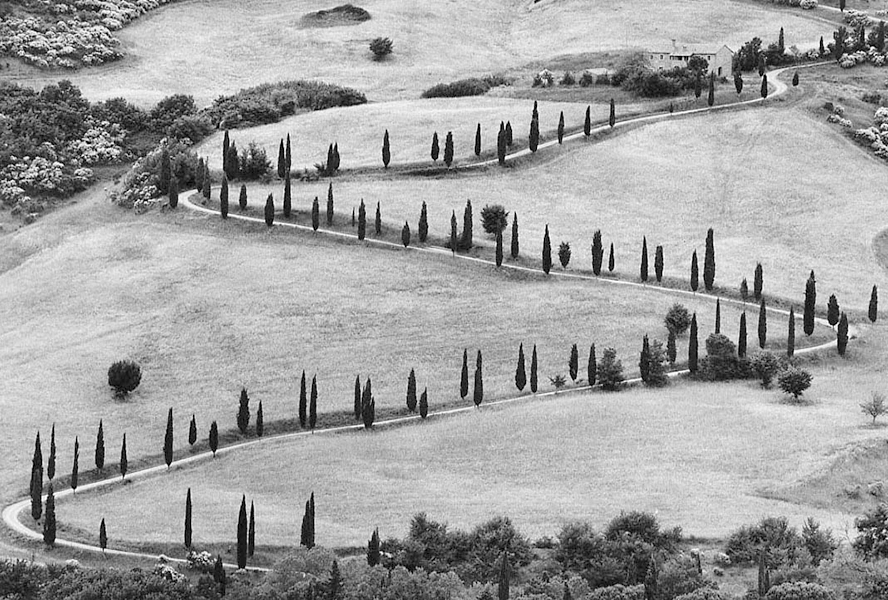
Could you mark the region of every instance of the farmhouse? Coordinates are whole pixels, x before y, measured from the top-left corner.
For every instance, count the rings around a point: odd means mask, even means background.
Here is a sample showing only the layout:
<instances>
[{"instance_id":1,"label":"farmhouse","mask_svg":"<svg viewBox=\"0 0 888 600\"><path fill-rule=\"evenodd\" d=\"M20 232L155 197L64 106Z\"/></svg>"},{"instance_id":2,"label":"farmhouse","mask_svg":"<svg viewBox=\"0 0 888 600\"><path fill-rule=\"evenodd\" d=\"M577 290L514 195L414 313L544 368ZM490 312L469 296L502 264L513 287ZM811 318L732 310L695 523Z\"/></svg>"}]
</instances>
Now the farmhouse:
<instances>
[{"instance_id":1,"label":"farmhouse","mask_svg":"<svg viewBox=\"0 0 888 600\"><path fill-rule=\"evenodd\" d=\"M657 71L670 70L676 67L686 66L691 57L697 56L707 60L709 67L709 72L713 72L717 77L726 76L731 72L732 60L735 53L725 45L706 45L678 44L673 40L671 49L652 50L647 52L646 56L652 68Z\"/></svg>"}]
</instances>

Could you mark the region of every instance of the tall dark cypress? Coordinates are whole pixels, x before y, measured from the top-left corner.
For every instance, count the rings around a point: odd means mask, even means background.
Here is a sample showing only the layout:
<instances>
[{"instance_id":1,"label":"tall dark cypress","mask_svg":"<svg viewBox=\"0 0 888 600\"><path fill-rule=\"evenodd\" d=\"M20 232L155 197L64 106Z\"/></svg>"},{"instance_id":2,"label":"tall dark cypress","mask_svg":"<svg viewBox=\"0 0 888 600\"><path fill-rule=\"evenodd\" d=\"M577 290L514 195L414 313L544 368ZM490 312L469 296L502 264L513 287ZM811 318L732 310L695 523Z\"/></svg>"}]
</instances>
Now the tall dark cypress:
<instances>
[{"instance_id":1,"label":"tall dark cypress","mask_svg":"<svg viewBox=\"0 0 888 600\"><path fill-rule=\"evenodd\" d=\"M465 399L468 393L468 378L467 349L464 349L461 372L460 385L460 395L462 399Z\"/></svg>"},{"instance_id":2,"label":"tall dark cypress","mask_svg":"<svg viewBox=\"0 0 888 600\"><path fill-rule=\"evenodd\" d=\"M207 200L209 200L211 196L211 176L207 173L205 177L202 185L201 192L202 196ZM227 209L226 213L223 217L224 219L227 215Z\"/></svg>"},{"instance_id":3,"label":"tall dark cypress","mask_svg":"<svg viewBox=\"0 0 888 600\"><path fill-rule=\"evenodd\" d=\"M495 260L496 266L499 267L501 266L504 258L503 251L503 243L502 230L498 228L496 232Z\"/></svg>"},{"instance_id":4,"label":"tall dark cypress","mask_svg":"<svg viewBox=\"0 0 888 600\"><path fill-rule=\"evenodd\" d=\"M170 181L169 187L168 202L170 208L173 209L177 208L178 203L179 185L178 180L174 175Z\"/></svg>"},{"instance_id":5,"label":"tall dark cypress","mask_svg":"<svg viewBox=\"0 0 888 600\"><path fill-rule=\"evenodd\" d=\"M538 148L539 142L539 123L537 118L532 119L530 126L529 141L529 148L531 152L536 152Z\"/></svg>"},{"instance_id":6,"label":"tall dark cypress","mask_svg":"<svg viewBox=\"0 0 888 600\"><path fill-rule=\"evenodd\" d=\"M267 226L270 227L273 225L275 216L275 210L273 198L273 194L269 192L266 202L264 212L264 219Z\"/></svg>"},{"instance_id":7,"label":"tall dark cypress","mask_svg":"<svg viewBox=\"0 0 888 600\"><path fill-rule=\"evenodd\" d=\"M366 230L366 211L363 199L363 197L360 202L358 213L358 240L365 240Z\"/></svg>"},{"instance_id":8,"label":"tall dark cypress","mask_svg":"<svg viewBox=\"0 0 888 600\"><path fill-rule=\"evenodd\" d=\"M168 468L170 467L173 459L173 408L169 408L164 444L164 456L165 462Z\"/></svg>"},{"instance_id":9,"label":"tall dark cypress","mask_svg":"<svg viewBox=\"0 0 888 600\"><path fill-rule=\"evenodd\" d=\"M239 209L242 211L246 209L248 204L248 197L246 185L242 183L239 193L239 197L238 201L239 205Z\"/></svg>"},{"instance_id":10,"label":"tall dark cypress","mask_svg":"<svg viewBox=\"0 0 888 600\"><path fill-rule=\"evenodd\" d=\"M827 305L827 319L830 325L834 326L838 323L840 312L839 305L835 294L831 294L829 298Z\"/></svg>"},{"instance_id":11,"label":"tall dark cypress","mask_svg":"<svg viewBox=\"0 0 888 600\"><path fill-rule=\"evenodd\" d=\"M558 124L557 135L559 144L563 143L565 125L564 120L564 116L563 111L561 111Z\"/></svg>"},{"instance_id":12,"label":"tall dark cypress","mask_svg":"<svg viewBox=\"0 0 888 600\"><path fill-rule=\"evenodd\" d=\"M428 235L428 225L427 206L425 201L423 201L419 220L418 229L418 234L420 243L425 243L427 239Z\"/></svg>"},{"instance_id":13,"label":"tall dark cypress","mask_svg":"<svg viewBox=\"0 0 888 600\"><path fill-rule=\"evenodd\" d=\"M401 232L401 240L402 244L405 248L409 246L411 239L411 234L409 224L406 220Z\"/></svg>"},{"instance_id":14,"label":"tall dark cypress","mask_svg":"<svg viewBox=\"0 0 888 600\"><path fill-rule=\"evenodd\" d=\"M307 424L308 396L305 371L303 369L300 384L300 391L298 411L298 416L300 424L300 427L305 428Z\"/></svg>"},{"instance_id":15,"label":"tall dark cypress","mask_svg":"<svg viewBox=\"0 0 888 600\"><path fill-rule=\"evenodd\" d=\"M765 346L767 338L767 315L764 297L760 303L758 327L758 333L759 347L763 349Z\"/></svg>"},{"instance_id":16,"label":"tall dark cypress","mask_svg":"<svg viewBox=\"0 0 888 600\"><path fill-rule=\"evenodd\" d=\"M501 555L500 566L498 577L498 593L497 600L509 600L509 570L508 555L506 550L504 550Z\"/></svg>"},{"instance_id":17,"label":"tall dark cypress","mask_svg":"<svg viewBox=\"0 0 888 600\"><path fill-rule=\"evenodd\" d=\"M714 73L710 73L709 82L708 94L707 101L708 106L711 107L714 105L715 98L714 91L714 84L715 78Z\"/></svg>"},{"instance_id":18,"label":"tall dark cypress","mask_svg":"<svg viewBox=\"0 0 888 600\"><path fill-rule=\"evenodd\" d=\"M72 490L76 490L78 486L79 472L79 441L78 437L75 437L73 463L70 483Z\"/></svg>"},{"instance_id":19,"label":"tall dark cypress","mask_svg":"<svg viewBox=\"0 0 888 600\"><path fill-rule=\"evenodd\" d=\"M664 264L663 245L657 245L655 251L655 265L654 263L656 281L659 283L662 282Z\"/></svg>"},{"instance_id":20,"label":"tall dark cypress","mask_svg":"<svg viewBox=\"0 0 888 600\"><path fill-rule=\"evenodd\" d=\"M224 132L222 151L222 164L225 165L228 158L228 153L230 146L230 138L228 128Z\"/></svg>"},{"instance_id":21,"label":"tall dark cypress","mask_svg":"<svg viewBox=\"0 0 888 600\"><path fill-rule=\"evenodd\" d=\"M815 319L816 295L816 282L813 269L806 283L803 322L803 328L804 332L808 337L814 332Z\"/></svg>"},{"instance_id":22,"label":"tall dark cypress","mask_svg":"<svg viewBox=\"0 0 888 600\"><path fill-rule=\"evenodd\" d=\"M227 177L223 175L222 183L220 190L220 213L223 219L227 219L228 214L229 210L229 194L228 181ZM208 194L203 194L206 196Z\"/></svg>"},{"instance_id":23,"label":"tall dark cypress","mask_svg":"<svg viewBox=\"0 0 888 600\"><path fill-rule=\"evenodd\" d=\"M837 328L837 349L840 356L845 356L848 340L848 322L846 314L842 312Z\"/></svg>"},{"instance_id":24,"label":"tall dark cypress","mask_svg":"<svg viewBox=\"0 0 888 600\"><path fill-rule=\"evenodd\" d=\"M760 92L762 99L766 99L768 95L768 83L767 74L762 74L762 80Z\"/></svg>"},{"instance_id":25,"label":"tall dark cypress","mask_svg":"<svg viewBox=\"0 0 888 600\"><path fill-rule=\"evenodd\" d=\"M286 159L284 147L283 139L281 139L279 144L279 148L277 162L277 172L278 178L283 179L287 171L286 166Z\"/></svg>"},{"instance_id":26,"label":"tall dark cypress","mask_svg":"<svg viewBox=\"0 0 888 600\"><path fill-rule=\"evenodd\" d=\"M588 385L591 386L595 385L597 378L597 364L595 344L593 343L590 347L590 351L587 366L587 377Z\"/></svg>"},{"instance_id":27,"label":"tall dark cypress","mask_svg":"<svg viewBox=\"0 0 888 600\"><path fill-rule=\"evenodd\" d=\"M406 403L407 407L410 412L415 412L417 405L416 380L415 371L412 367L408 377L406 395Z\"/></svg>"},{"instance_id":28,"label":"tall dark cypress","mask_svg":"<svg viewBox=\"0 0 888 600\"><path fill-rule=\"evenodd\" d=\"M699 271L697 254L695 249L692 254L691 266L690 275L690 286L693 292L697 292L699 285Z\"/></svg>"},{"instance_id":29,"label":"tall dark cypress","mask_svg":"<svg viewBox=\"0 0 888 600\"><path fill-rule=\"evenodd\" d=\"M196 169L195 178L195 190L200 193L203 189L204 182L204 178L206 177L203 157L199 157L198 164Z\"/></svg>"},{"instance_id":30,"label":"tall dark cypress","mask_svg":"<svg viewBox=\"0 0 888 600\"><path fill-rule=\"evenodd\" d=\"M459 243L458 241L457 226L457 221L454 210L451 217L451 230L450 234L449 247L455 255Z\"/></svg>"},{"instance_id":31,"label":"tall dark cypress","mask_svg":"<svg viewBox=\"0 0 888 600\"><path fill-rule=\"evenodd\" d=\"M513 215L510 254L512 259L516 259L519 254L519 237L518 232L517 211Z\"/></svg>"},{"instance_id":32,"label":"tall dark cypress","mask_svg":"<svg viewBox=\"0 0 888 600\"><path fill-rule=\"evenodd\" d=\"M459 244L460 250L467 250L473 248L473 213L471 200L467 200L465 210L464 208L463 229Z\"/></svg>"},{"instance_id":33,"label":"tall dark cypress","mask_svg":"<svg viewBox=\"0 0 888 600\"><path fill-rule=\"evenodd\" d=\"M249 511L248 531L247 552L248 557L253 557L255 550L255 514L254 503L251 499L250 513Z\"/></svg>"},{"instance_id":34,"label":"tall dark cypress","mask_svg":"<svg viewBox=\"0 0 888 600\"><path fill-rule=\"evenodd\" d=\"M184 544L186 548L191 549L193 533L192 528L192 500L191 489L190 486L187 490L185 509L184 532Z\"/></svg>"},{"instance_id":35,"label":"tall dark cypress","mask_svg":"<svg viewBox=\"0 0 888 600\"><path fill-rule=\"evenodd\" d=\"M571 348L569 359L569 375L571 378L575 383L578 375L578 352L577 345L574 343Z\"/></svg>"},{"instance_id":36,"label":"tall dark cypress","mask_svg":"<svg viewBox=\"0 0 888 600\"><path fill-rule=\"evenodd\" d=\"M378 237L381 233L381 228L382 224L381 219L381 205L378 200L375 215L374 227L375 233Z\"/></svg>"},{"instance_id":37,"label":"tall dark cypress","mask_svg":"<svg viewBox=\"0 0 888 600\"><path fill-rule=\"evenodd\" d=\"M104 467L105 453L103 423L101 419L100 420L96 438L95 457L95 462L96 468L100 471L102 471Z\"/></svg>"},{"instance_id":38,"label":"tall dark cypress","mask_svg":"<svg viewBox=\"0 0 888 600\"><path fill-rule=\"evenodd\" d=\"M332 226L334 221L334 199L333 194L332 181L328 186L328 190L326 208L326 222L327 226Z\"/></svg>"},{"instance_id":39,"label":"tall dark cypress","mask_svg":"<svg viewBox=\"0 0 888 600\"><path fill-rule=\"evenodd\" d=\"M162 151L161 158L160 171L158 185L158 191L163 195L168 194L170 181L172 176L170 156L169 150L165 147Z\"/></svg>"},{"instance_id":40,"label":"tall dark cypress","mask_svg":"<svg viewBox=\"0 0 888 600\"><path fill-rule=\"evenodd\" d=\"M643 236L643 241L641 258L640 265L640 278L642 282L647 282L648 278L648 252L646 240L646 236Z\"/></svg>"},{"instance_id":41,"label":"tall dark cypress","mask_svg":"<svg viewBox=\"0 0 888 600\"><path fill-rule=\"evenodd\" d=\"M507 147L505 137L505 130L502 121L497 136L497 159L500 166L504 165L506 160Z\"/></svg>"},{"instance_id":42,"label":"tall dark cypress","mask_svg":"<svg viewBox=\"0 0 888 600\"><path fill-rule=\"evenodd\" d=\"M42 453L39 430L35 440L35 445L32 462L30 486L31 508L31 514L34 521L39 520L42 514L42 490L43 476Z\"/></svg>"},{"instance_id":43,"label":"tall dark cypress","mask_svg":"<svg viewBox=\"0 0 888 600\"><path fill-rule=\"evenodd\" d=\"M354 404L353 409L355 420L361 420L361 411L362 407L361 398L361 392L360 377L359 375L355 377L354 396Z\"/></svg>"},{"instance_id":44,"label":"tall dark cypress","mask_svg":"<svg viewBox=\"0 0 888 600\"><path fill-rule=\"evenodd\" d=\"M698 327L697 325L696 312L692 316L689 335L688 358L688 368L691 374L698 372Z\"/></svg>"},{"instance_id":45,"label":"tall dark cypress","mask_svg":"<svg viewBox=\"0 0 888 600\"><path fill-rule=\"evenodd\" d=\"M672 366L676 362L677 356L676 340L676 336L674 330L670 329L668 333L666 349L666 356L668 361Z\"/></svg>"},{"instance_id":46,"label":"tall dark cypress","mask_svg":"<svg viewBox=\"0 0 888 600\"><path fill-rule=\"evenodd\" d=\"M237 530L237 541L236 548L237 564L239 569L245 569L247 562L247 547L248 525L245 498L245 494L242 498L238 519Z\"/></svg>"},{"instance_id":47,"label":"tall dark cypress","mask_svg":"<svg viewBox=\"0 0 888 600\"><path fill-rule=\"evenodd\" d=\"M877 286L873 285L871 296L868 307L868 316L869 320L874 324L878 317L878 293Z\"/></svg>"},{"instance_id":48,"label":"tall dark cypress","mask_svg":"<svg viewBox=\"0 0 888 600\"><path fill-rule=\"evenodd\" d=\"M481 124L478 122L476 130L474 148L474 152L476 156L480 156L482 147L481 142Z\"/></svg>"},{"instance_id":49,"label":"tall dark cypress","mask_svg":"<svg viewBox=\"0 0 888 600\"><path fill-rule=\"evenodd\" d=\"M452 132L448 132L445 139L444 158L444 162L449 169L453 161L454 155L454 149Z\"/></svg>"},{"instance_id":50,"label":"tall dark cypress","mask_svg":"<svg viewBox=\"0 0 888 600\"><path fill-rule=\"evenodd\" d=\"M584 130L584 135L588 137L591 133L591 106L587 106L585 114L584 127L583 132Z\"/></svg>"},{"instance_id":51,"label":"tall dark cypress","mask_svg":"<svg viewBox=\"0 0 888 600\"><path fill-rule=\"evenodd\" d=\"M375 418L375 400L372 394L372 383L370 378L368 377L362 393L362 420L366 429L372 428Z\"/></svg>"},{"instance_id":52,"label":"tall dark cypress","mask_svg":"<svg viewBox=\"0 0 888 600\"><path fill-rule=\"evenodd\" d=\"M317 421L317 407L318 391L316 379L316 376L313 376L311 386L311 392L309 406L309 427L312 431L315 429Z\"/></svg>"},{"instance_id":53,"label":"tall dark cypress","mask_svg":"<svg viewBox=\"0 0 888 600\"><path fill-rule=\"evenodd\" d=\"M262 401L260 400L257 408L256 417L256 433L257 437L262 437L264 433L264 414Z\"/></svg>"},{"instance_id":54,"label":"tall dark cypress","mask_svg":"<svg viewBox=\"0 0 888 600\"><path fill-rule=\"evenodd\" d=\"M615 126L616 120L615 103L613 97L610 101L609 125L612 129Z\"/></svg>"},{"instance_id":55,"label":"tall dark cypress","mask_svg":"<svg viewBox=\"0 0 888 600\"><path fill-rule=\"evenodd\" d=\"M610 245L608 264L608 271L612 273L615 268L615 259L614 246L612 242Z\"/></svg>"},{"instance_id":56,"label":"tall dark cypress","mask_svg":"<svg viewBox=\"0 0 888 600\"><path fill-rule=\"evenodd\" d=\"M755 300L761 300L762 296L763 288L763 268L761 263L757 263L755 270L754 279L754 296Z\"/></svg>"},{"instance_id":57,"label":"tall dark cypress","mask_svg":"<svg viewBox=\"0 0 888 600\"><path fill-rule=\"evenodd\" d=\"M48 488L45 510L45 514L43 532L43 539L46 544L50 546L54 546L56 538L56 525L55 504L53 486L50 481Z\"/></svg>"},{"instance_id":58,"label":"tall dark cypress","mask_svg":"<svg viewBox=\"0 0 888 600\"><path fill-rule=\"evenodd\" d=\"M552 266L551 245L548 227L546 223L544 235L542 254L542 267L544 272L548 275Z\"/></svg>"},{"instance_id":59,"label":"tall dark cypress","mask_svg":"<svg viewBox=\"0 0 888 600\"><path fill-rule=\"evenodd\" d=\"M787 346L786 351L787 357L792 358L795 350L795 318L794 307L791 306L788 321Z\"/></svg>"},{"instance_id":60,"label":"tall dark cypress","mask_svg":"<svg viewBox=\"0 0 888 600\"><path fill-rule=\"evenodd\" d=\"M603 259L604 251L602 243L601 229L597 229L593 235L593 242L591 248L592 256L593 272L596 276L600 276Z\"/></svg>"},{"instance_id":61,"label":"tall dark cypress","mask_svg":"<svg viewBox=\"0 0 888 600\"><path fill-rule=\"evenodd\" d=\"M284 184L283 207L283 216L288 219L291 217L292 207L292 202L291 179L289 173L286 173L284 178L285 184Z\"/></svg>"},{"instance_id":62,"label":"tall dark cypress","mask_svg":"<svg viewBox=\"0 0 888 600\"><path fill-rule=\"evenodd\" d=\"M189 428L189 434L188 439L189 445L193 446L197 440L197 432L196 417L193 413Z\"/></svg>"},{"instance_id":63,"label":"tall dark cypress","mask_svg":"<svg viewBox=\"0 0 888 600\"><path fill-rule=\"evenodd\" d=\"M473 401L476 407L479 407L483 400L483 389L482 366L482 354L480 350L477 351L476 366L474 374Z\"/></svg>"},{"instance_id":64,"label":"tall dark cypress","mask_svg":"<svg viewBox=\"0 0 888 600\"><path fill-rule=\"evenodd\" d=\"M437 132L434 132L432 140L431 151L431 157L433 161L437 161L440 151L439 145L438 136Z\"/></svg>"},{"instance_id":65,"label":"tall dark cypress","mask_svg":"<svg viewBox=\"0 0 888 600\"><path fill-rule=\"evenodd\" d=\"M311 222L313 231L317 231L319 227L319 201L318 196L315 196L312 204L311 215Z\"/></svg>"},{"instance_id":66,"label":"tall dark cypress","mask_svg":"<svg viewBox=\"0 0 888 600\"><path fill-rule=\"evenodd\" d=\"M375 528L368 543L367 558L368 565L371 567L378 565L380 561L380 542L378 528Z\"/></svg>"},{"instance_id":67,"label":"tall dark cypress","mask_svg":"<svg viewBox=\"0 0 888 600\"><path fill-rule=\"evenodd\" d=\"M419 401L419 413L421 418L423 419L427 418L428 414L428 395L427 388L424 388Z\"/></svg>"},{"instance_id":68,"label":"tall dark cypress","mask_svg":"<svg viewBox=\"0 0 888 600\"><path fill-rule=\"evenodd\" d=\"M99 542L103 555L107 547L107 532L105 520L103 517L100 523L99 534Z\"/></svg>"},{"instance_id":69,"label":"tall dark cypress","mask_svg":"<svg viewBox=\"0 0 888 600\"><path fill-rule=\"evenodd\" d=\"M242 387L239 398L239 407L236 420L238 429L242 434L246 434L248 429L250 419L249 398L245 387Z\"/></svg>"},{"instance_id":70,"label":"tall dark cypress","mask_svg":"<svg viewBox=\"0 0 888 600\"><path fill-rule=\"evenodd\" d=\"M744 311L740 317L740 321L738 342L737 346L738 350L738 356L742 358L742 357L746 356L747 350L747 329L746 312Z\"/></svg>"},{"instance_id":71,"label":"tall dark cypress","mask_svg":"<svg viewBox=\"0 0 888 600\"><path fill-rule=\"evenodd\" d=\"M708 291L712 290L714 285L715 271L715 259L714 236L713 228L710 228L707 233L704 260L703 277L705 289Z\"/></svg>"},{"instance_id":72,"label":"tall dark cypress","mask_svg":"<svg viewBox=\"0 0 888 600\"><path fill-rule=\"evenodd\" d=\"M714 333L720 334L721 324L721 317L720 298L717 298L715 318L715 324Z\"/></svg>"},{"instance_id":73,"label":"tall dark cypress","mask_svg":"<svg viewBox=\"0 0 888 600\"><path fill-rule=\"evenodd\" d=\"M650 379L650 373L651 357L649 339L647 335L643 335L643 339L642 348L640 352L639 363L640 377L645 384L649 383Z\"/></svg>"},{"instance_id":74,"label":"tall dark cypress","mask_svg":"<svg viewBox=\"0 0 888 600\"><path fill-rule=\"evenodd\" d=\"M209 445L214 457L218 448L218 443L219 439L218 434L218 426L216 420L211 423L208 439Z\"/></svg>"},{"instance_id":75,"label":"tall dark cypress","mask_svg":"<svg viewBox=\"0 0 888 600\"><path fill-rule=\"evenodd\" d=\"M536 344L533 347L531 360L530 373L530 384L531 392L535 394L538 388L538 364Z\"/></svg>"},{"instance_id":76,"label":"tall dark cypress","mask_svg":"<svg viewBox=\"0 0 888 600\"><path fill-rule=\"evenodd\" d=\"M334 171L338 171L340 167L340 154L338 148L338 142L334 142L333 151L333 161Z\"/></svg>"},{"instance_id":77,"label":"tall dark cypress","mask_svg":"<svg viewBox=\"0 0 888 600\"><path fill-rule=\"evenodd\" d=\"M382 160L386 170L390 162L391 155L390 150L390 146L389 133L386 128L384 135L382 149Z\"/></svg>"},{"instance_id":78,"label":"tall dark cypress","mask_svg":"<svg viewBox=\"0 0 888 600\"><path fill-rule=\"evenodd\" d=\"M523 342L519 345L519 349L515 377L515 383L518 390L522 392L526 385L525 358L523 348Z\"/></svg>"},{"instance_id":79,"label":"tall dark cypress","mask_svg":"<svg viewBox=\"0 0 888 600\"><path fill-rule=\"evenodd\" d=\"M291 171L292 165L291 142L289 133L287 133L286 140L285 148L285 152L286 172L288 173Z\"/></svg>"},{"instance_id":80,"label":"tall dark cypress","mask_svg":"<svg viewBox=\"0 0 888 600\"><path fill-rule=\"evenodd\" d=\"M122 438L122 442L119 463L119 468L121 475L122 479L125 479L126 474L128 470L128 461L126 441L126 433L124 433Z\"/></svg>"}]
</instances>

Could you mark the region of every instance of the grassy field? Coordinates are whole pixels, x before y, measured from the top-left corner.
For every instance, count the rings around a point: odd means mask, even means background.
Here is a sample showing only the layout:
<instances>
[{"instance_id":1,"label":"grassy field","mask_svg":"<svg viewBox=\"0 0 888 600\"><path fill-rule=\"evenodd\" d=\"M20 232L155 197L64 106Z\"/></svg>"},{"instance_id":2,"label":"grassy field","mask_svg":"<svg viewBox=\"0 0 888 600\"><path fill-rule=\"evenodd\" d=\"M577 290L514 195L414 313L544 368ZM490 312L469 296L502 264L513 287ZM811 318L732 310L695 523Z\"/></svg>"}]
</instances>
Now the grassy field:
<instances>
[{"instance_id":1,"label":"grassy field","mask_svg":"<svg viewBox=\"0 0 888 600\"><path fill-rule=\"evenodd\" d=\"M870 386L885 380L858 364L840 365L817 365L809 405L783 403L775 391L760 391L755 384L704 385L684 382L661 391L635 389L617 394L595 393L535 401L501 410L492 408L391 430L305 438L286 443L278 442L162 476L60 504L59 517L64 524L92 532L103 517L116 538L161 543L180 539L185 490L190 485L195 503L195 538L198 544L231 540L241 493L256 503L258 544L295 544L302 503L312 490L317 497L318 543L332 547L362 545L375 525L384 536L404 534L411 514L421 511L457 527L468 527L494 515L509 514L529 536L555 535L562 524L573 519L587 519L599 527L624 508L654 511L665 526L682 525L689 534L721 537L738 526L772 514L787 515L796 526L809 514L840 531L851 524L853 514L765 498L765 490L802 479L829 464L832 452L856 441L882 437L884 431L868 427L848 389L849 377ZM140 519L129 518L138 509Z\"/></svg>"},{"instance_id":2,"label":"grassy field","mask_svg":"<svg viewBox=\"0 0 888 600\"><path fill-rule=\"evenodd\" d=\"M270 0L187 0L159 10L118 32L128 57L119 64L67 74L92 100L120 96L148 105L173 92L192 94L201 105L222 94L260 83L297 78L319 79L359 88L373 100L414 98L431 85L465 77L512 70L567 55L645 46L670 47L672 38L692 43L724 43L734 48L755 36L775 39L780 26L785 27L788 45L812 46L830 27L800 14L783 13L778 24L769 6L717 0L697 0L693 4L644 0L616 4L598 0L547 1L533 4L517 0L484 0L479 2L405 3L394 0L367 0L358 4L369 11L373 19L356 26L302 29L300 17L318 8L317 2L299 0L282 5ZM372 62L368 42L379 35L394 39L394 52L389 61ZM19 81L36 84L57 79L60 75L37 72Z\"/></svg>"},{"instance_id":3,"label":"grassy field","mask_svg":"<svg viewBox=\"0 0 888 600\"><path fill-rule=\"evenodd\" d=\"M338 206L349 212L363 197L370 207L380 200L386 222L417 221L422 200L428 202L430 231L446 237L452 210L461 215L467 198L472 200L477 215L483 205L498 203L519 214L521 248L524 255L539 256L545 226L548 222L553 244L568 240L574 249L571 266L590 268L592 232L601 227L606 244L615 243L617 271L633 276L637 271L642 236L646 235L651 250L658 244L664 245L666 274L686 280L693 249L702 257L706 229L714 227L717 253L716 283L736 289L744 276L751 282L756 261L764 265L765 291L802 302L805 281L811 269L815 271L822 300L836 292L841 305L865 310L872 284L886 287L888 277L875 258L871 243L886 222L861 216L880 214L883 165L841 135L833 126L811 118L804 109L787 109L781 106L653 124L583 148L575 144L541 153L538 162L520 169L433 178L372 179L364 178L333 180ZM305 210L315 195L325 196L327 181L294 187L294 204ZM272 191L280 198L280 185L251 187L252 198ZM554 115L541 111L542 122L552 121Z\"/></svg>"}]
</instances>

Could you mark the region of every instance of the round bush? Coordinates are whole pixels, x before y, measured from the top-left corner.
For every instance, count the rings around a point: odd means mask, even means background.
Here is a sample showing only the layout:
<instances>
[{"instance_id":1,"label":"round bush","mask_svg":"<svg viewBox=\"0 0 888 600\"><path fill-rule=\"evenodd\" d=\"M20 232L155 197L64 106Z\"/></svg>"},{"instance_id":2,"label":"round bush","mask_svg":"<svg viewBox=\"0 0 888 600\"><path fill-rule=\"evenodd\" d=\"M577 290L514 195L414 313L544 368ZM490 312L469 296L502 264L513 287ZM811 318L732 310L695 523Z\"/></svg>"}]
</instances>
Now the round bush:
<instances>
[{"instance_id":1,"label":"round bush","mask_svg":"<svg viewBox=\"0 0 888 600\"><path fill-rule=\"evenodd\" d=\"M803 582L787 583L772 587L765 596L765 600L835 600L834 594L828 589L821 585Z\"/></svg>"},{"instance_id":2,"label":"round bush","mask_svg":"<svg viewBox=\"0 0 888 600\"><path fill-rule=\"evenodd\" d=\"M676 302L668 311L664 320L668 330L674 332L677 337L682 334L687 330L691 323L691 316L687 308Z\"/></svg>"},{"instance_id":3,"label":"round bush","mask_svg":"<svg viewBox=\"0 0 888 600\"><path fill-rule=\"evenodd\" d=\"M108 382L118 396L124 396L133 391L139 386L141 379L141 368L136 362L126 360L113 363L108 371Z\"/></svg>"}]
</instances>

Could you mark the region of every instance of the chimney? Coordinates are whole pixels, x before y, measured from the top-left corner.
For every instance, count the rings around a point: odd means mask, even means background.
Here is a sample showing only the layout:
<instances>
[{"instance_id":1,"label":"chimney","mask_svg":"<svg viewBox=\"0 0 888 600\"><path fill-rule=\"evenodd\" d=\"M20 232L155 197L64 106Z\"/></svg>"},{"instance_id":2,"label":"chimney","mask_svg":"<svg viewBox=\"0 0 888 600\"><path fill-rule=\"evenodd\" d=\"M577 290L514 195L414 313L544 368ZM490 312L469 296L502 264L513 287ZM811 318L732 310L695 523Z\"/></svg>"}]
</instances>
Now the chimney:
<instances>
[{"instance_id":1,"label":"chimney","mask_svg":"<svg viewBox=\"0 0 888 600\"><path fill-rule=\"evenodd\" d=\"M672 40L671 38L673 52L677 50L677 42L675 38L673 38Z\"/></svg>"}]
</instances>

